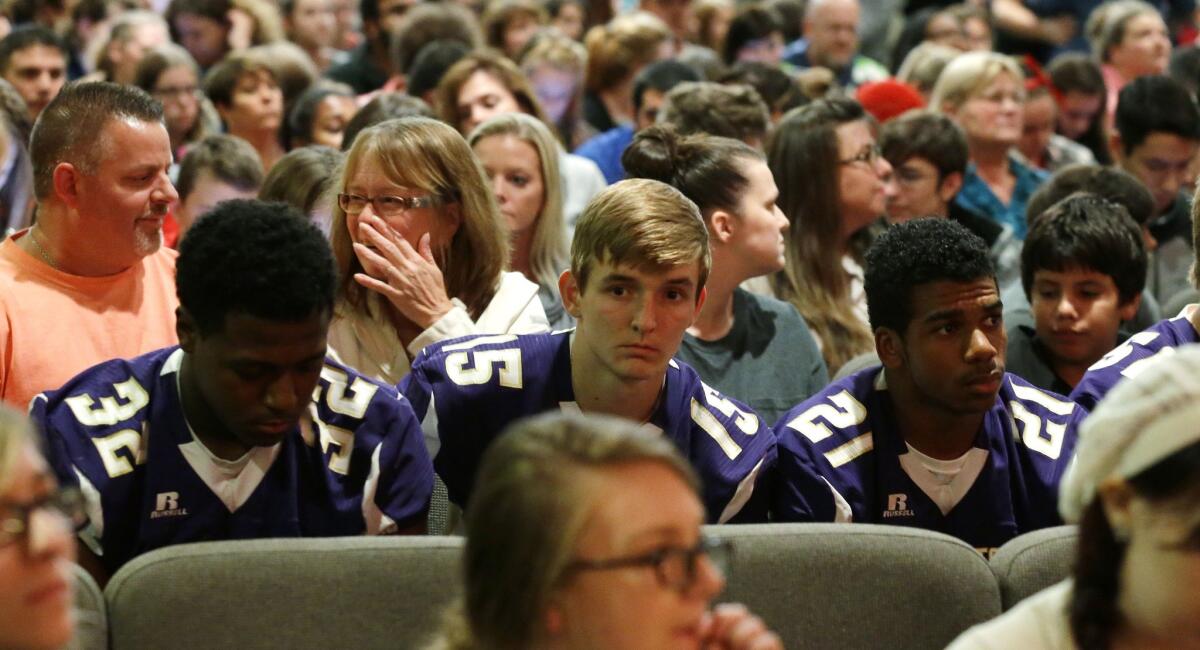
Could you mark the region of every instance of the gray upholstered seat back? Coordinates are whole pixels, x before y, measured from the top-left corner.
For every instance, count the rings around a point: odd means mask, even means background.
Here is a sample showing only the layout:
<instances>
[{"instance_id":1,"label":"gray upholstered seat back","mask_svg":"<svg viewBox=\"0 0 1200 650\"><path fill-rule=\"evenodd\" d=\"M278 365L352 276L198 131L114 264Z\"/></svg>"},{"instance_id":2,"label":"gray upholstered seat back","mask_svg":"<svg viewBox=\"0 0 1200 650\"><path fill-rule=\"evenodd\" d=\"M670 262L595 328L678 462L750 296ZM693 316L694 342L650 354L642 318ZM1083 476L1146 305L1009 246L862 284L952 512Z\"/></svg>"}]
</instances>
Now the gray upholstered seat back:
<instances>
[{"instance_id":1,"label":"gray upholstered seat back","mask_svg":"<svg viewBox=\"0 0 1200 650\"><path fill-rule=\"evenodd\" d=\"M112 649L157 648L418 648L439 626L441 613L457 592L462 539L443 537L363 537L359 538L266 540L192 544L165 548L134 559L115 575L106 588Z\"/></svg>"},{"instance_id":2,"label":"gray upholstered seat back","mask_svg":"<svg viewBox=\"0 0 1200 650\"><path fill-rule=\"evenodd\" d=\"M1076 526L1061 526L1028 533L1011 540L999 549L992 559L991 564L1000 586L1004 609L1008 609L1021 600L1069 577L1076 550L1078 532Z\"/></svg>"},{"instance_id":3,"label":"gray upholstered seat back","mask_svg":"<svg viewBox=\"0 0 1200 650\"><path fill-rule=\"evenodd\" d=\"M104 650L107 646L108 624L105 599L101 590L93 578L80 566L72 565L76 622L75 635L67 650Z\"/></svg>"},{"instance_id":4,"label":"gray upholstered seat back","mask_svg":"<svg viewBox=\"0 0 1200 650\"><path fill-rule=\"evenodd\" d=\"M743 602L779 633L788 649L818 648L823 649L887 648L892 649L943 648L962 631L1001 613L1000 592L987 562L974 549L949 536L918 529L860 524L771 524L767 525L711 527L709 532L734 541L735 553L726 591L719 599Z\"/></svg>"}]
</instances>

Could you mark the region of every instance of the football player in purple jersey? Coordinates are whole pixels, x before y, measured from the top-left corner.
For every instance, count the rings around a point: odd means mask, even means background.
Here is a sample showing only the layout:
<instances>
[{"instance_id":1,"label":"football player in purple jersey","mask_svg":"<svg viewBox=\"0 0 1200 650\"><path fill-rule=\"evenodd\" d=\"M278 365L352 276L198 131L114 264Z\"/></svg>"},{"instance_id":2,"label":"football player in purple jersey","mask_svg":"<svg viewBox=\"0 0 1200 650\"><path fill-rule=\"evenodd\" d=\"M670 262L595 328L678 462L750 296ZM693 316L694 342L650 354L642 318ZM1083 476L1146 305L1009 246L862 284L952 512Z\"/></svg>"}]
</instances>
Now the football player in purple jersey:
<instances>
[{"instance_id":1,"label":"football player in purple jersey","mask_svg":"<svg viewBox=\"0 0 1200 650\"><path fill-rule=\"evenodd\" d=\"M780 446L776 517L786 521L851 521L912 526L940 531L959 537L986 554L1021 533L1061 523L1056 508L1056 488L1074 449L1076 425L1083 411L1060 396L1039 389L1004 370L1006 341L999 293L985 242L960 224L943 219L918 219L890 227L867 253L866 288L870 318L882 367L871 367L836 382L788 413L775 427Z\"/></svg>"},{"instance_id":2,"label":"football player in purple jersey","mask_svg":"<svg viewBox=\"0 0 1200 650\"><path fill-rule=\"evenodd\" d=\"M423 532L433 483L432 468L410 405L391 387L375 383L325 358L335 281L332 253L322 234L291 207L254 201L227 201L197 222L180 250L177 284L180 301L176 324L181 344L132 359L109 361L88 369L59 389L36 396L30 411L48 438L48 457L62 483L81 488L89 520L79 533L81 561L101 580L136 555L167 545L208 540Z\"/></svg>"},{"instance_id":3,"label":"football player in purple jersey","mask_svg":"<svg viewBox=\"0 0 1200 650\"><path fill-rule=\"evenodd\" d=\"M476 336L432 345L419 356L400 390L410 399L436 452L435 467L447 487L450 502L463 507L468 502L481 456L506 425L519 418L558 409L607 414L646 424L646 428L675 442L703 479L705 504L710 522L765 520L768 500L758 484L774 464L775 444L771 431L750 409L707 386L690 366L672 359L685 332L701 309L710 261L707 229L695 205L677 190L659 181L636 179L615 184L597 196L582 213L573 239L571 269L563 273L558 284L565 308L577 322L576 330L548 334Z\"/></svg>"}]
</instances>

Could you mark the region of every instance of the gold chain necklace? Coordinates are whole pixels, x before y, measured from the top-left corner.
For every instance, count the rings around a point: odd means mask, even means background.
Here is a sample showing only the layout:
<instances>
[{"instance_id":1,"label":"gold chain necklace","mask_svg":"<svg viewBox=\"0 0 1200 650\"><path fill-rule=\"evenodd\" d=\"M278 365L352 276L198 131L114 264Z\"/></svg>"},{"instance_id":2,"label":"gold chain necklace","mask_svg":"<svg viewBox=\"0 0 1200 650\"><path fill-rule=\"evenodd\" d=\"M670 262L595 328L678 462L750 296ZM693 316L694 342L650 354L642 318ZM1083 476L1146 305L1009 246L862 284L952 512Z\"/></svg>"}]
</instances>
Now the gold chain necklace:
<instances>
[{"instance_id":1,"label":"gold chain necklace","mask_svg":"<svg viewBox=\"0 0 1200 650\"><path fill-rule=\"evenodd\" d=\"M33 246L37 251L42 260L52 268L58 270L58 266L39 242L34 233L37 229L35 225L30 231L28 235Z\"/></svg>"}]
</instances>

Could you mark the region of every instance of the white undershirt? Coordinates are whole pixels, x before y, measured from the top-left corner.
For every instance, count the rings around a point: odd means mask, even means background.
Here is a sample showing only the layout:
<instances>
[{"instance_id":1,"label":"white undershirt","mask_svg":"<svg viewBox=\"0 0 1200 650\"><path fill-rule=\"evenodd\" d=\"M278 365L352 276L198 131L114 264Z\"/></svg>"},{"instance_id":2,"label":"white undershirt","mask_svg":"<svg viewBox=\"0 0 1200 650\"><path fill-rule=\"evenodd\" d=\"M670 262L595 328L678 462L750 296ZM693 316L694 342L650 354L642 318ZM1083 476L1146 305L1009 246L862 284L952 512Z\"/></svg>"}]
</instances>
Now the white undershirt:
<instances>
[{"instance_id":1,"label":"white undershirt","mask_svg":"<svg viewBox=\"0 0 1200 650\"><path fill-rule=\"evenodd\" d=\"M922 453L907 443L908 453L901 455L899 459L901 466L914 482L939 508L943 515L948 514L965 496L981 473L987 461L988 450L973 447L960 457L948 460L936 459Z\"/></svg>"}]
</instances>

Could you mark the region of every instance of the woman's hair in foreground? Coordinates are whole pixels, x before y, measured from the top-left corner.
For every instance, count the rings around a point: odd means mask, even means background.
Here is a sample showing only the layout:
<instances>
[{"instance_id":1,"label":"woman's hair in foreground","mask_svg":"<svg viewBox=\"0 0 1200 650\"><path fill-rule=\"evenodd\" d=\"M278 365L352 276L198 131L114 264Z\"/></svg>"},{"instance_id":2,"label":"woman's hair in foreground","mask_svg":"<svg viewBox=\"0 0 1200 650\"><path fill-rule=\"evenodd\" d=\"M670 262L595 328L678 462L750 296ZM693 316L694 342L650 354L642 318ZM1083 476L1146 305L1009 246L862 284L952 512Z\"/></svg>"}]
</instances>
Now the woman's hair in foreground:
<instances>
[{"instance_id":1,"label":"woman's hair in foreground","mask_svg":"<svg viewBox=\"0 0 1200 650\"><path fill-rule=\"evenodd\" d=\"M31 437L28 421L24 415L6 406L0 406L0 493L4 492L12 481L13 469L22 453L25 446Z\"/></svg>"},{"instance_id":2,"label":"woman's hair in foreground","mask_svg":"<svg viewBox=\"0 0 1200 650\"><path fill-rule=\"evenodd\" d=\"M521 421L509 428L485 454L465 516L466 542L463 558L465 596L448 614L441 647L504 650L530 647L539 640L541 619L556 591L564 584L580 537L596 502L603 496L596 493L598 472L634 463L653 463L668 469L698 492L699 483L692 469L666 437L646 434L637 424L615 418L593 415L551 414Z\"/></svg>"}]
</instances>

